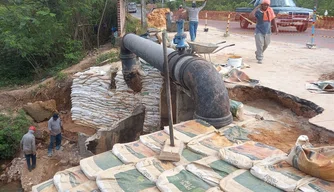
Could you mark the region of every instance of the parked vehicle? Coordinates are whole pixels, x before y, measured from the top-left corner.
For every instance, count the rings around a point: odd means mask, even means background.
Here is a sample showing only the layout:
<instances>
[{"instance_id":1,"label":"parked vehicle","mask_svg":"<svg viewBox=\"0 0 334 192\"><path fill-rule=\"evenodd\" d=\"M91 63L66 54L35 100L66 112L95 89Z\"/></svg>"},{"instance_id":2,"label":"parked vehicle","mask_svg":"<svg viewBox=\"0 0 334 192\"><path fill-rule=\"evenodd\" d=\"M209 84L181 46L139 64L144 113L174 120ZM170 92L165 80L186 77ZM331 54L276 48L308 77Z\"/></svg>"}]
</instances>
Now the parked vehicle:
<instances>
[{"instance_id":1,"label":"parked vehicle","mask_svg":"<svg viewBox=\"0 0 334 192\"><path fill-rule=\"evenodd\" d=\"M295 26L298 32L303 32L307 30L309 22L312 22L313 14L313 10L305 8L297 7L294 0L271 0L270 6L274 11L276 15L276 22L278 26L286 27L289 26ZM248 7L236 8L236 20L240 20L240 27L246 29L251 24L256 23L256 19L250 19L249 14L255 8ZM249 4L254 4L254 7L258 5L260 1L258 0L254 0Z\"/></svg>"},{"instance_id":2,"label":"parked vehicle","mask_svg":"<svg viewBox=\"0 0 334 192\"><path fill-rule=\"evenodd\" d=\"M129 3L128 4L128 13L136 13L137 11L137 6L135 2L131 2Z\"/></svg>"}]
</instances>

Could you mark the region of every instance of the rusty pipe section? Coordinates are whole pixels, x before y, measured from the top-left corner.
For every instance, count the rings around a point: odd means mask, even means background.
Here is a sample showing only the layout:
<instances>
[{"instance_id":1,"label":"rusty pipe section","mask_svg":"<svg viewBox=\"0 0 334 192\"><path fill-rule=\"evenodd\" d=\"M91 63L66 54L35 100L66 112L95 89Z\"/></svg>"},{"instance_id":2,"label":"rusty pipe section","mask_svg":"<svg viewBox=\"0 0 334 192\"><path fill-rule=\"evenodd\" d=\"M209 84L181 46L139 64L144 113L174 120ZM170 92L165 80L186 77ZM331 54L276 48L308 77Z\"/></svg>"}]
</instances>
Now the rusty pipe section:
<instances>
[{"instance_id":1,"label":"rusty pipe section","mask_svg":"<svg viewBox=\"0 0 334 192\"><path fill-rule=\"evenodd\" d=\"M203 59L191 54L182 54L172 49L167 49L169 64L169 73L172 80L183 87L189 90L195 102L196 107L195 109L194 118L203 120L218 128L231 124L233 119L230 109L229 99L227 90L221 77L212 64ZM127 59L130 57L136 60L136 58L130 55L135 54L143 59L162 72L164 72L163 67L164 59L162 46L151 41L132 34L128 34L123 37L121 49L121 57L123 69L123 74L127 73L131 71L134 72L137 64L130 59ZM124 79L131 84L132 80Z\"/></svg>"}]
</instances>

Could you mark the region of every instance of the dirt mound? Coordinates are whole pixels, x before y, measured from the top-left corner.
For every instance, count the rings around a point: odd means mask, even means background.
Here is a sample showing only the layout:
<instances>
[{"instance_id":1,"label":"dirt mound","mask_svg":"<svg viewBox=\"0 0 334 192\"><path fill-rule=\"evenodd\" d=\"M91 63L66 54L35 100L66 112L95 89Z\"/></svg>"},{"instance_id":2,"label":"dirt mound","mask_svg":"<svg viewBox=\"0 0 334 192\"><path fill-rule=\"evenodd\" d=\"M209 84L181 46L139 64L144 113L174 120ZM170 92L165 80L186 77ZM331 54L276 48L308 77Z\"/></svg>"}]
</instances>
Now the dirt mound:
<instances>
[{"instance_id":1,"label":"dirt mound","mask_svg":"<svg viewBox=\"0 0 334 192\"><path fill-rule=\"evenodd\" d=\"M334 72L330 72L332 73L323 74L320 76L319 80L334 80Z\"/></svg>"},{"instance_id":2,"label":"dirt mound","mask_svg":"<svg viewBox=\"0 0 334 192\"><path fill-rule=\"evenodd\" d=\"M157 28L166 28L166 13L170 12L170 9L168 8L158 8L160 9L155 9L147 16L148 24Z\"/></svg>"}]
</instances>

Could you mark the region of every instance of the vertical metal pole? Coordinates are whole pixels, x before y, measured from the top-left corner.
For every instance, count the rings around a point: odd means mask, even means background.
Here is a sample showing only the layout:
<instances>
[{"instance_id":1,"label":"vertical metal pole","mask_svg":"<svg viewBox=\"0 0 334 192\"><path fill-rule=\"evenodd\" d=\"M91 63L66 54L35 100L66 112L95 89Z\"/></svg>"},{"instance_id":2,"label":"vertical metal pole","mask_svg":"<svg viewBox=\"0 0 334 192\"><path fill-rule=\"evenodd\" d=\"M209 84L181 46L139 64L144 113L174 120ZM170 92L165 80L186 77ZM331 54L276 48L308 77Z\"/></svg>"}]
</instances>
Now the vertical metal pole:
<instances>
[{"instance_id":1,"label":"vertical metal pole","mask_svg":"<svg viewBox=\"0 0 334 192\"><path fill-rule=\"evenodd\" d=\"M315 28L316 16L317 4L317 0L315 0L315 4L313 12L313 17L312 28L311 43L312 44L314 44Z\"/></svg>"},{"instance_id":2,"label":"vertical metal pole","mask_svg":"<svg viewBox=\"0 0 334 192\"><path fill-rule=\"evenodd\" d=\"M163 41L163 45L164 63L164 73L166 85L167 103L168 108L168 112L169 126L170 138L171 146L174 146L174 142L173 125L172 106L171 100L170 83L169 73L168 68L169 68L168 65L167 46L166 42L167 36L167 34L165 30L164 31L162 35Z\"/></svg>"},{"instance_id":3,"label":"vertical metal pole","mask_svg":"<svg viewBox=\"0 0 334 192\"><path fill-rule=\"evenodd\" d=\"M205 28L207 28L207 11L205 14Z\"/></svg>"},{"instance_id":4,"label":"vertical metal pole","mask_svg":"<svg viewBox=\"0 0 334 192\"><path fill-rule=\"evenodd\" d=\"M227 24L226 31L224 35L224 37L228 37L229 36L229 32L230 20L230 12L228 15L228 19Z\"/></svg>"},{"instance_id":5,"label":"vertical metal pole","mask_svg":"<svg viewBox=\"0 0 334 192\"><path fill-rule=\"evenodd\" d=\"M146 18L146 2L145 0L141 0L141 24L142 28L146 29L147 25Z\"/></svg>"}]
</instances>

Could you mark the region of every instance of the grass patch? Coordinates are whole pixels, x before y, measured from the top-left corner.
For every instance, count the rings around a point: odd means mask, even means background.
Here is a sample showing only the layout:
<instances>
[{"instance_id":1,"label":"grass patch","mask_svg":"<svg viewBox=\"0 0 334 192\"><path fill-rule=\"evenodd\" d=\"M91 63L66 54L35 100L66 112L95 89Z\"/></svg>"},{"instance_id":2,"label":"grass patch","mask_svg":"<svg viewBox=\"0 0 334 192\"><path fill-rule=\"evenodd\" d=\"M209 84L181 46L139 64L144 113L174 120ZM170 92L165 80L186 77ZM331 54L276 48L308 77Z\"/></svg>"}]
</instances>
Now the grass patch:
<instances>
[{"instance_id":1,"label":"grass patch","mask_svg":"<svg viewBox=\"0 0 334 192\"><path fill-rule=\"evenodd\" d=\"M129 14L126 16L126 20L125 27L127 33L131 33L138 34L138 35L146 33L147 30L141 27L141 24L139 19L135 18Z\"/></svg>"},{"instance_id":2,"label":"grass patch","mask_svg":"<svg viewBox=\"0 0 334 192\"><path fill-rule=\"evenodd\" d=\"M102 54L97 56L96 63L97 66L99 66L103 64L104 64L105 61L109 61L107 62L110 63L115 62L120 60L119 57L119 49L114 49L116 50L113 50L107 53Z\"/></svg>"},{"instance_id":3,"label":"grass patch","mask_svg":"<svg viewBox=\"0 0 334 192\"><path fill-rule=\"evenodd\" d=\"M59 81L64 80L68 78L68 74L64 73L60 71L56 74L55 79L57 80L61 80Z\"/></svg>"},{"instance_id":4,"label":"grass patch","mask_svg":"<svg viewBox=\"0 0 334 192\"><path fill-rule=\"evenodd\" d=\"M8 159L13 158L17 151L19 150L20 146L20 142L23 135L27 132L28 128L32 123L32 121L27 117L26 113L22 110L20 110L17 114L9 113L9 115L1 114L0 115L0 159Z\"/></svg>"}]
</instances>

